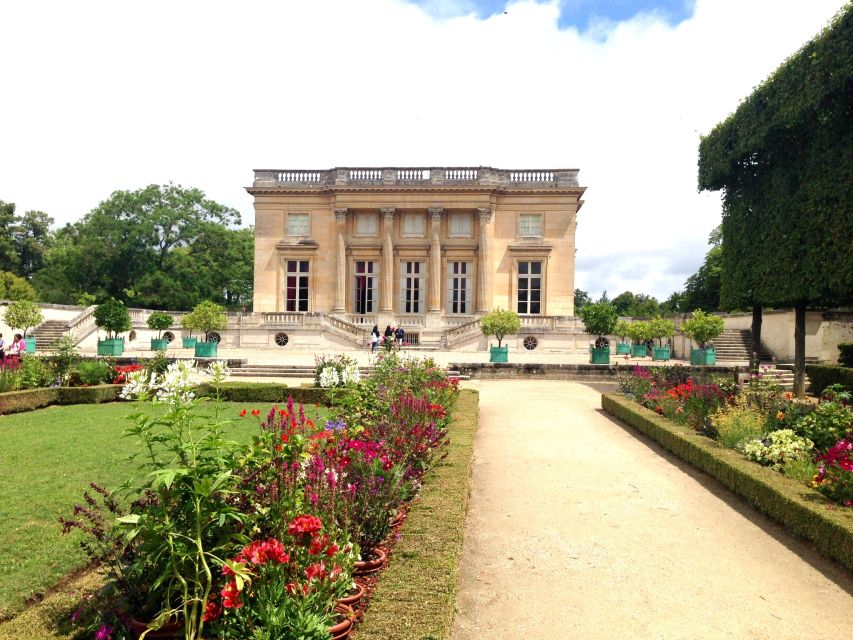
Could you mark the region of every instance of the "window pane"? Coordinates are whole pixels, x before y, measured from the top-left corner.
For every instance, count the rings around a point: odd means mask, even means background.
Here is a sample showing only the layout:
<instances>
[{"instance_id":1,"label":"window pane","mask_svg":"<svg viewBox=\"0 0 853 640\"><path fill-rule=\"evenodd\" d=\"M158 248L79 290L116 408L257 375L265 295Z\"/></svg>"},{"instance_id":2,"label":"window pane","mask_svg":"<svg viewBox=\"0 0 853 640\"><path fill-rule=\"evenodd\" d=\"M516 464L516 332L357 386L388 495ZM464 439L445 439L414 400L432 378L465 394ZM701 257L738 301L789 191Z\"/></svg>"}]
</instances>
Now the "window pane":
<instances>
[{"instance_id":1,"label":"window pane","mask_svg":"<svg viewBox=\"0 0 853 640\"><path fill-rule=\"evenodd\" d=\"M300 266L299 270L303 273L307 273L309 269L309 262L307 261L300 261Z\"/></svg>"},{"instance_id":2,"label":"window pane","mask_svg":"<svg viewBox=\"0 0 853 640\"><path fill-rule=\"evenodd\" d=\"M530 280L530 288L534 289L538 289L541 288L541 278L535 277L531 277Z\"/></svg>"},{"instance_id":3,"label":"window pane","mask_svg":"<svg viewBox=\"0 0 853 640\"><path fill-rule=\"evenodd\" d=\"M521 274L526 274L528 273L529 263L527 262L519 262L518 265L518 273Z\"/></svg>"},{"instance_id":4,"label":"window pane","mask_svg":"<svg viewBox=\"0 0 853 640\"><path fill-rule=\"evenodd\" d=\"M526 314L527 312L527 301L525 300L521 300L521 298L518 302L518 309L517 313L522 314Z\"/></svg>"},{"instance_id":5,"label":"window pane","mask_svg":"<svg viewBox=\"0 0 853 640\"><path fill-rule=\"evenodd\" d=\"M288 234L292 236L308 236L309 218L308 214L289 214L288 219Z\"/></svg>"},{"instance_id":6,"label":"window pane","mask_svg":"<svg viewBox=\"0 0 853 640\"><path fill-rule=\"evenodd\" d=\"M538 302L531 302L530 305L530 313L533 314L539 314L540 312L540 303Z\"/></svg>"},{"instance_id":7,"label":"window pane","mask_svg":"<svg viewBox=\"0 0 853 640\"><path fill-rule=\"evenodd\" d=\"M532 262L531 265L531 273L534 274L541 274L541 270L542 264L541 262Z\"/></svg>"}]
</instances>

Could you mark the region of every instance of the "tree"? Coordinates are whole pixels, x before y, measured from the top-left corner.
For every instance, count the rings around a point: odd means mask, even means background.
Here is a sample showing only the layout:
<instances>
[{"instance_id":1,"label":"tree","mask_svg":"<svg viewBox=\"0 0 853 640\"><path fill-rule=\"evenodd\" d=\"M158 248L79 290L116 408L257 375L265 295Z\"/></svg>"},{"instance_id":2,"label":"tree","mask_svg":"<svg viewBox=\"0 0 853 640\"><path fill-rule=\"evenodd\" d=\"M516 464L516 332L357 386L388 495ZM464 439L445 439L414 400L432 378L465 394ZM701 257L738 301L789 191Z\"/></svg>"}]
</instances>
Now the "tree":
<instances>
[{"instance_id":1,"label":"tree","mask_svg":"<svg viewBox=\"0 0 853 640\"><path fill-rule=\"evenodd\" d=\"M20 300L11 303L7 308L3 318L6 325L13 329L22 329L24 339L29 328L39 325L43 320L43 314L40 307L33 302L25 300Z\"/></svg>"},{"instance_id":2,"label":"tree","mask_svg":"<svg viewBox=\"0 0 853 640\"><path fill-rule=\"evenodd\" d=\"M618 320L618 315L615 308L612 304L605 302L597 302L586 306L582 309L580 315L584 323L586 333L597 336L596 342L596 346L603 345L606 335L611 335Z\"/></svg>"},{"instance_id":3,"label":"tree","mask_svg":"<svg viewBox=\"0 0 853 640\"><path fill-rule=\"evenodd\" d=\"M118 334L130 330L131 326L131 319L128 311L123 302L112 298L97 306L94 312L95 321L97 326L103 328L107 331L107 339L116 338Z\"/></svg>"},{"instance_id":4,"label":"tree","mask_svg":"<svg viewBox=\"0 0 853 640\"><path fill-rule=\"evenodd\" d=\"M660 306L660 313L666 315L673 315L679 313L684 309L683 304L684 296L683 292L673 292Z\"/></svg>"},{"instance_id":5,"label":"tree","mask_svg":"<svg viewBox=\"0 0 853 640\"><path fill-rule=\"evenodd\" d=\"M202 301L192 310L193 324L195 328L204 333L205 337L204 342L211 342L211 334L215 331L224 330L227 326L227 318L222 307L211 301Z\"/></svg>"},{"instance_id":6,"label":"tree","mask_svg":"<svg viewBox=\"0 0 853 640\"><path fill-rule=\"evenodd\" d=\"M687 279L680 303L681 310L685 311L698 308L710 312L720 310L720 298L722 263L722 225L718 225L709 235L710 250L707 252L703 263L697 271Z\"/></svg>"},{"instance_id":7,"label":"tree","mask_svg":"<svg viewBox=\"0 0 853 640\"><path fill-rule=\"evenodd\" d=\"M15 214L15 204L5 202L0 199L0 271L12 272L19 275L18 270L19 263L15 249L13 234L16 219Z\"/></svg>"},{"instance_id":8,"label":"tree","mask_svg":"<svg viewBox=\"0 0 853 640\"><path fill-rule=\"evenodd\" d=\"M31 278L33 274L42 269L45 263L45 255L52 241L52 234L49 227L55 221L47 214L40 211L28 211L18 218L12 230L12 234L15 250L18 260L18 274L26 278Z\"/></svg>"},{"instance_id":9,"label":"tree","mask_svg":"<svg viewBox=\"0 0 853 640\"><path fill-rule=\"evenodd\" d=\"M702 349L706 348L706 343L712 340L722 333L724 329L724 322L719 316L707 314L698 309L693 313L692 317L684 322L681 327L683 333L690 338L696 341Z\"/></svg>"},{"instance_id":10,"label":"tree","mask_svg":"<svg viewBox=\"0 0 853 640\"><path fill-rule=\"evenodd\" d=\"M853 262L850 258L850 238L853 231L853 177L853 91L850 80L853 75L853 5L848 4L825 30L782 65L742 103L733 114L700 141L699 189L723 191L721 308L754 308L754 323L760 327L760 307L795 307L795 392L804 396L805 336L806 308L853 304Z\"/></svg>"},{"instance_id":11,"label":"tree","mask_svg":"<svg viewBox=\"0 0 853 640\"><path fill-rule=\"evenodd\" d=\"M576 315L578 314L579 310L588 304L592 302L590 295L585 291L579 289L575 289L574 294L574 310Z\"/></svg>"},{"instance_id":12,"label":"tree","mask_svg":"<svg viewBox=\"0 0 853 640\"><path fill-rule=\"evenodd\" d=\"M161 339L162 331L170 328L174 321L174 317L167 313L160 311L153 311L146 320L146 323L149 328L158 332L157 339Z\"/></svg>"},{"instance_id":13,"label":"tree","mask_svg":"<svg viewBox=\"0 0 853 640\"><path fill-rule=\"evenodd\" d=\"M625 343L625 338L630 336L630 323L624 320L618 320L613 329L612 334L620 338L620 342Z\"/></svg>"},{"instance_id":14,"label":"tree","mask_svg":"<svg viewBox=\"0 0 853 640\"><path fill-rule=\"evenodd\" d=\"M481 320L481 329L484 336L488 337L494 335L498 341L498 347L501 348L502 340L506 335L517 334L521 327L521 322L519 316L514 311L497 308L485 316Z\"/></svg>"},{"instance_id":15,"label":"tree","mask_svg":"<svg viewBox=\"0 0 853 640\"><path fill-rule=\"evenodd\" d=\"M15 300L27 300L32 301L36 300L36 291L26 280L10 272L0 272L0 299Z\"/></svg>"},{"instance_id":16,"label":"tree","mask_svg":"<svg viewBox=\"0 0 853 640\"><path fill-rule=\"evenodd\" d=\"M675 335L675 324L670 320L657 316L648 322L649 328L648 334L650 339L658 339L658 347L663 347L663 342L664 338L670 338Z\"/></svg>"}]
</instances>

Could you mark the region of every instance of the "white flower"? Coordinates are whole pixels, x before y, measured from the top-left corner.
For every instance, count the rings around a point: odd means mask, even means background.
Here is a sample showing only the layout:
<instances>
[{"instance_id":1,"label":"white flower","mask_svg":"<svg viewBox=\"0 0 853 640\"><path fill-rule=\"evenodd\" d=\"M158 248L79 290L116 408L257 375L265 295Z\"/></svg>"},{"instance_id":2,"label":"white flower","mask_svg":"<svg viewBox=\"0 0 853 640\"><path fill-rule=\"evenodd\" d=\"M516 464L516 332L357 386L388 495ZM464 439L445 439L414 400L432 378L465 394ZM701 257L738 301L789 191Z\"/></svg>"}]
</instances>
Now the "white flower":
<instances>
[{"instance_id":1,"label":"white flower","mask_svg":"<svg viewBox=\"0 0 853 640\"><path fill-rule=\"evenodd\" d=\"M143 401L147 399L151 391L151 387L146 380L146 376L145 371L141 370L128 373L126 377L126 383L123 387L120 393L120 397L127 400L138 399ZM154 381L152 377L152 385Z\"/></svg>"},{"instance_id":2,"label":"white flower","mask_svg":"<svg viewBox=\"0 0 853 640\"><path fill-rule=\"evenodd\" d=\"M327 366L322 369L319 378L320 386L323 388L328 388L336 386L341 383L338 373L334 367L335 366Z\"/></svg>"},{"instance_id":3,"label":"white flower","mask_svg":"<svg viewBox=\"0 0 853 640\"><path fill-rule=\"evenodd\" d=\"M207 373L211 376L213 384L222 384L230 374L230 370L228 369L226 361L218 361L218 360L211 363L208 367Z\"/></svg>"},{"instance_id":4,"label":"white flower","mask_svg":"<svg viewBox=\"0 0 853 640\"><path fill-rule=\"evenodd\" d=\"M157 389L155 401L177 406L189 404L195 396L194 390L202 380L202 376L195 367L187 361L177 361L169 365L160 383L156 385ZM154 376L152 376L152 386L154 386Z\"/></svg>"}]
</instances>

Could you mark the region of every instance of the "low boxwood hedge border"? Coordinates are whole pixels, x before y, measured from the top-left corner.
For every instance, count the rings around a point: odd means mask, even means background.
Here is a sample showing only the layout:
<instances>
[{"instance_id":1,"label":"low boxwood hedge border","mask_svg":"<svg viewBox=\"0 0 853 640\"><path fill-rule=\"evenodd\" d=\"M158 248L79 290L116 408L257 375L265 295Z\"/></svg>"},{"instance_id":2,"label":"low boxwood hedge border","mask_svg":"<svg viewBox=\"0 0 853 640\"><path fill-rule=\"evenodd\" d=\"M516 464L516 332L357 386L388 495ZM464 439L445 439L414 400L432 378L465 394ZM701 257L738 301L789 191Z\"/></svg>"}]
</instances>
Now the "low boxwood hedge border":
<instances>
[{"instance_id":1,"label":"low boxwood hedge border","mask_svg":"<svg viewBox=\"0 0 853 640\"><path fill-rule=\"evenodd\" d=\"M219 386L221 400L233 402L253 402L286 403L289 397L293 397L294 402L298 404L317 404L328 405L329 401L325 389L314 387L291 387L278 383L236 382L227 382ZM199 387L199 394L212 396L214 392L212 386L208 384L204 384Z\"/></svg>"},{"instance_id":2,"label":"low boxwood hedge border","mask_svg":"<svg viewBox=\"0 0 853 640\"><path fill-rule=\"evenodd\" d=\"M602 394L602 407L607 413L630 425L685 461L715 478L760 511L783 524L792 532L812 542L820 552L853 570L853 512L849 509L826 509L827 499L818 492L798 482L748 460L739 453L673 422L623 396L616 394Z\"/></svg>"},{"instance_id":3,"label":"low boxwood hedge border","mask_svg":"<svg viewBox=\"0 0 853 640\"><path fill-rule=\"evenodd\" d=\"M0 415L21 412L29 411L58 403L59 393L57 388L39 388L35 389L0 393Z\"/></svg>"},{"instance_id":4,"label":"low boxwood hedge border","mask_svg":"<svg viewBox=\"0 0 853 640\"><path fill-rule=\"evenodd\" d=\"M818 397L824 390L827 387L834 384L841 384L847 389L853 391L853 368L839 365L806 365L806 372L810 381L810 393Z\"/></svg>"}]
</instances>

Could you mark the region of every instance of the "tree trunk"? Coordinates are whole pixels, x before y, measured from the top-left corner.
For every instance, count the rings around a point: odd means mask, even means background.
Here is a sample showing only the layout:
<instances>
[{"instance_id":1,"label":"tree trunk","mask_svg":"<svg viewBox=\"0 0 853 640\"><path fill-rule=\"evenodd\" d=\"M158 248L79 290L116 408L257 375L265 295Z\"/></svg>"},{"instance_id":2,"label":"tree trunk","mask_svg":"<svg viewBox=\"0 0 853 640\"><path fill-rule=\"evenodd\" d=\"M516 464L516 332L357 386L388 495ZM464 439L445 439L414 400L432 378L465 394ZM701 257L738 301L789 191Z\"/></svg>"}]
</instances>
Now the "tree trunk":
<instances>
[{"instance_id":1,"label":"tree trunk","mask_svg":"<svg viewBox=\"0 0 853 640\"><path fill-rule=\"evenodd\" d=\"M795 307L795 344L794 367L794 394L799 398L805 397L805 342L806 320L806 307L805 303L798 303Z\"/></svg>"},{"instance_id":2,"label":"tree trunk","mask_svg":"<svg viewBox=\"0 0 853 640\"><path fill-rule=\"evenodd\" d=\"M751 370L757 371L759 367L761 352L762 305L754 304L752 310L751 339L752 337L750 365Z\"/></svg>"}]
</instances>

